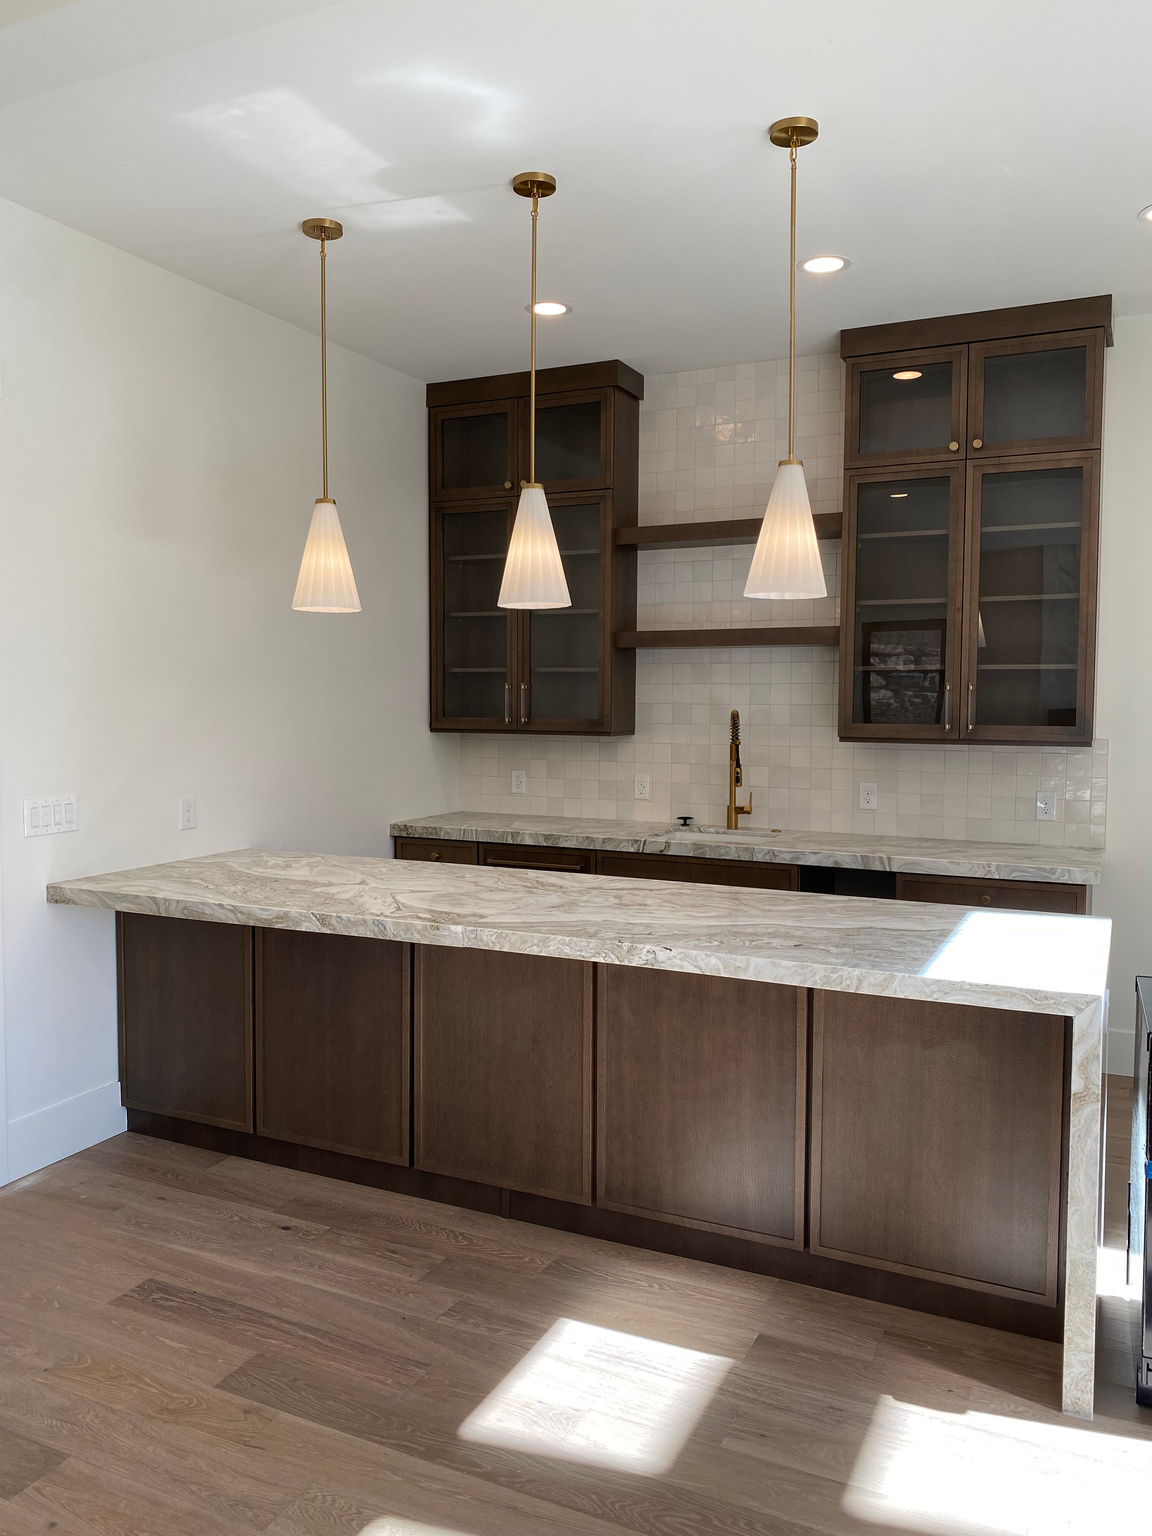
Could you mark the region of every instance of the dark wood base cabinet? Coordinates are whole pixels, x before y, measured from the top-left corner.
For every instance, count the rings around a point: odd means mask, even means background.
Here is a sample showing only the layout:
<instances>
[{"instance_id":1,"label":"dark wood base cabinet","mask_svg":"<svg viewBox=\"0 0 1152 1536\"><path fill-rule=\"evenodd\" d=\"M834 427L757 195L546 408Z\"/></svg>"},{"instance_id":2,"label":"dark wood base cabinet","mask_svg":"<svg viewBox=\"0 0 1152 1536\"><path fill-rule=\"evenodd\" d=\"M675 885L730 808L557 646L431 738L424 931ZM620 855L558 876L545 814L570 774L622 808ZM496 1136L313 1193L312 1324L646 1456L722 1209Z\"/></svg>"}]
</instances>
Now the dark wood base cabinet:
<instances>
[{"instance_id":1,"label":"dark wood base cabinet","mask_svg":"<svg viewBox=\"0 0 1152 1536\"><path fill-rule=\"evenodd\" d=\"M123 1093L130 1129L287 1166L1053 1339L1062 1327L1060 1196L1066 1152L1067 1022L1061 1018L839 993L565 959L122 914L117 920Z\"/></svg>"},{"instance_id":2,"label":"dark wood base cabinet","mask_svg":"<svg viewBox=\"0 0 1152 1536\"><path fill-rule=\"evenodd\" d=\"M815 1253L1052 1304L1057 1300L1066 1021L1060 1017L828 992L814 993L812 1094L811 1247Z\"/></svg>"},{"instance_id":3,"label":"dark wood base cabinet","mask_svg":"<svg viewBox=\"0 0 1152 1536\"><path fill-rule=\"evenodd\" d=\"M803 1247L806 1102L807 995L804 990L752 982L618 966L599 968L597 1203L606 1208L765 1241Z\"/></svg>"},{"instance_id":4,"label":"dark wood base cabinet","mask_svg":"<svg viewBox=\"0 0 1152 1536\"><path fill-rule=\"evenodd\" d=\"M253 930L249 927L117 913L120 1082L124 1107L176 1116L248 1132L253 1131Z\"/></svg>"},{"instance_id":5,"label":"dark wood base cabinet","mask_svg":"<svg viewBox=\"0 0 1152 1536\"><path fill-rule=\"evenodd\" d=\"M414 1030L415 1048L415 1164L419 1169L550 1197L588 1203L591 1199L592 1120L593 966L575 960L421 945L416 946Z\"/></svg>"},{"instance_id":6,"label":"dark wood base cabinet","mask_svg":"<svg viewBox=\"0 0 1152 1536\"><path fill-rule=\"evenodd\" d=\"M409 1160L409 946L375 939L259 928L255 932L256 978L256 1127L260 1134L359 1156L406 1164Z\"/></svg>"}]
</instances>

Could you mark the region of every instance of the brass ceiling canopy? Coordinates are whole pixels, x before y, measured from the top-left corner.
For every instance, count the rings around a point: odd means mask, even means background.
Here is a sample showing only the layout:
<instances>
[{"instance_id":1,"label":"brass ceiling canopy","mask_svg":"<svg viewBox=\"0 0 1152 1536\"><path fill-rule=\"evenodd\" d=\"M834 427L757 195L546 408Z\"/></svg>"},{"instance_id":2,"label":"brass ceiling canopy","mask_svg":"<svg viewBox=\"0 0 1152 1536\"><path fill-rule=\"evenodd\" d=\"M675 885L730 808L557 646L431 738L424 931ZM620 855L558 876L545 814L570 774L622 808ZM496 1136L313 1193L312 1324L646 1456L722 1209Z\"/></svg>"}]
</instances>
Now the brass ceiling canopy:
<instances>
[{"instance_id":1,"label":"brass ceiling canopy","mask_svg":"<svg viewBox=\"0 0 1152 1536\"><path fill-rule=\"evenodd\" d=\"M343 234L343 225L334 219L323 217L315 217L304 220L300 227L303 233L310 238L321 240L335 240L341 238Z\"/></svg>"},{"instance_id":2,"label":"brass ceiling canopy","mask_svg":"<svg viewBox=\"0 0 1152 1536\"><path fill-rule=\"evenodd\" d=\"M515 193L526 198L542 198L552 195L556 190L556 178L548 173L538 172L526 172L519 174L513 178L511 185Z\"/></svg>"},{"instance_id":3,"label":"brass ceiling canopy","mask_svg":"<svg viewBox=\"0 0 1152 1536\"><path fill-rule=\"evenodd\" d=\"M819 128L816 120L801 116L779 119L771 125L768 131L771 142L778 147L791 148L794 144L798 147L803 147L813 142L818 136Z\"/></svg>"}]
</instances>

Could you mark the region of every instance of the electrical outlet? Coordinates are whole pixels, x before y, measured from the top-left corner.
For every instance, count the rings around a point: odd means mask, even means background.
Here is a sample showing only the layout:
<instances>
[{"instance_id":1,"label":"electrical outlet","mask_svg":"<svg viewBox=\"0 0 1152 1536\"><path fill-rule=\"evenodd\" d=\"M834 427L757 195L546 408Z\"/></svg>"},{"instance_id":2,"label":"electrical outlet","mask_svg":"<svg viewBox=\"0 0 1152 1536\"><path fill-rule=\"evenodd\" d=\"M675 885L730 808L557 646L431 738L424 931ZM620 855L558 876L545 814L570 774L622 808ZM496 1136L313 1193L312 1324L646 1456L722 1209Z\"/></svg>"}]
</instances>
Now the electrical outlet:
<instances>
[{"instance_id":1,"label":"electrical outlet","mask_svg":"<svg viewBox=\"0 0 1152 1536\"><path fill-rule=\"evenodd\" d=\"M867 811L876 811L878 798L877 784L860 782L859 787L859 809Z\"/></svg>"},{"instance_id":2,"label":"electrical outlet","mask_svg":"<svg viewBox=\"0 0 1152 1536\"><path fill-rule=\"evenodd\" d=\"M24 837L47 835L78 830L78 806L76 794L23 800Z\"/></svg>"},{"instance_id":3,"label":"electrical outlet","mask_svg":"<svg viewBox=\"0 0 1152 1536\"><path fill-rule=\"evenodd\" d=\"M1038 792L1036 798L1036 821L1052 821L1057 819L1057 798L1055 792Z\"/></svg>"},{"instance_id":4,"label":"electrical outlet","mask_svg":"<svg viewBox=\"0 0 1152 1536\"><path fill-rule=\"evenodd\" d=\"M514 770L511 775L511 789L513 794L526 794L527 790L527 775L525 770Z\"/></svg>"},{"instance_id":5,"label":"electrical outlet","mask_svg":"<svg viewBox=\"0 0 1152 1536\"><path fill-rule=\"evenodd\" d=\"M180 802L180 817L179 826L181 831L195 829L197 825L196 797L183 797Z\"/></svg>"},{"instance_id":6,"label":"electrical outlet","mask_svg":"<svg viewBox=\"0 0 1152 1536\"><path fill-rule=\"evenodd\" d=\"M646 774L637 774L635 777L634 798L638 800L650 800L650 775Z\"/></svg>"}]
</instances>

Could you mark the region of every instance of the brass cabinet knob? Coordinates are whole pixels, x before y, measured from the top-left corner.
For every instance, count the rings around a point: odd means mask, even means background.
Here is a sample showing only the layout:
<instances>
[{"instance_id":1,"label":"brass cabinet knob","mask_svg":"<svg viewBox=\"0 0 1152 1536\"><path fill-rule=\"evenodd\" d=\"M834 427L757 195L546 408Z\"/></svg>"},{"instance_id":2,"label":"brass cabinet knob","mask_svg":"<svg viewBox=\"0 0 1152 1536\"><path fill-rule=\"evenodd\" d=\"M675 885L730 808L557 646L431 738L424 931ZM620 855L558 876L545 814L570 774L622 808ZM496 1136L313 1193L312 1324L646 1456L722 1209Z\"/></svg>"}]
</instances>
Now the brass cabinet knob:
<instances>
[{"instance_id":1,"label":"brass cabinet knob","mask_svg":"<svg viewBox=\"0 0 1152 1536\"><path fill-rule=\"evenodd\" d=\"M974 438L972 441L972 447L976 449L982 448L983 444L983 440L979 438Z\"/></svg>"},{"instance_id":2,"label":"brass cabinet knob","mask_svg":"<svg viewBox=\"0 0 1152 1536\"><path fill-rule=\"evenodd\" d=\"M981 904L987 906L991 905L991 895L986 893L981 896Z\"/></svg>"},{"instance_id":3,"label":"brass cabinet knob","mask_svg":"<svg viewBox=\"0 0 1152 1536\"><path fill-rule=\"evenodd\" d=\"M432 852L431 857L432 860L441 860L441 852L437 850Z\"/></svg>"},{"instance_id":4,"label":"brass cabinet knob","mask_svg":"<svg viewBox=\"0 0 1152 1536\"><path fill-rule=\"evenodd\" d=\"M959 445L958 441L953 440L949 442L948 446L949 450L954 452L958 451Z\"/></svg>"},{"instance_id":5,"label":"brass cabinet knob","mask_svg":"<svg viewBox=\"0 0 1152 1536\"><path fill-rule=\"evenodd\" d=\"M508 489L512 488L512 481L507 479L504 483L504 488Z\"/></svg>"}]
</instances>

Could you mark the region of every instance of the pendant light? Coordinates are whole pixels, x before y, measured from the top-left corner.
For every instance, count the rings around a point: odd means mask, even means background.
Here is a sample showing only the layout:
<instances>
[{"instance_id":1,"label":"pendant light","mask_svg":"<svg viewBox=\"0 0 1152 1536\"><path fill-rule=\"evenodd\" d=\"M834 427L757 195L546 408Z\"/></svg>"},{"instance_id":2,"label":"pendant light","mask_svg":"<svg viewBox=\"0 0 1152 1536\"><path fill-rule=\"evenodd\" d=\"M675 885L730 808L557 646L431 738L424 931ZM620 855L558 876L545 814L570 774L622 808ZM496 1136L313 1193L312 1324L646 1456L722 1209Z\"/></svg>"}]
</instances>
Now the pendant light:
<instances>
[{"instance_id":1,"label":"pendant light","mask_svg":"<svg viewBox=\"0 0 1152 1536\"><path fill-rule=\"evenodd\" d=\"M536 480L535 468L537 276L537 225L539 200L556 192L556 178L544 172L526 172L514 177L511 186L519 196L532 198L531 295L530 312L531 332L529 438L529 479L522 488L497 601L499 607L531 610L570 607L571 600L544 489Z\"/></svg>"},{"instance_id":2,"label":"pendant light","mask_svg":"<svg viewBox=\"0 0 1152 1536\"><path fill-rule=\"evenodd\" d=\"M788 454L779 464L756 545L744 596L752 598L805 599L826 597L827 590L801 461L795 455L795 294L796 272L796 177L797 149L816 140L819 125L812 119L795 117L779 120L768 129L771 143L789 150L791 177L790 239Z\"/></svg>"},{"instance_id":3,"label":"pendant light","mask_svg":"<svg viewBox=\"0 0 1152 1536\"><path fill-rule=\"evenodd\" d=\"M326 246L328 241L341 238L344 230L339 222L326 218L310 218L301 225L302 233L320 243L321 380L323 493L315 504L292 605L294 610L317 613L353 613L362 610L335 502L328 493L327 388L326 351Z\"/></svg>"}]
</instances>

